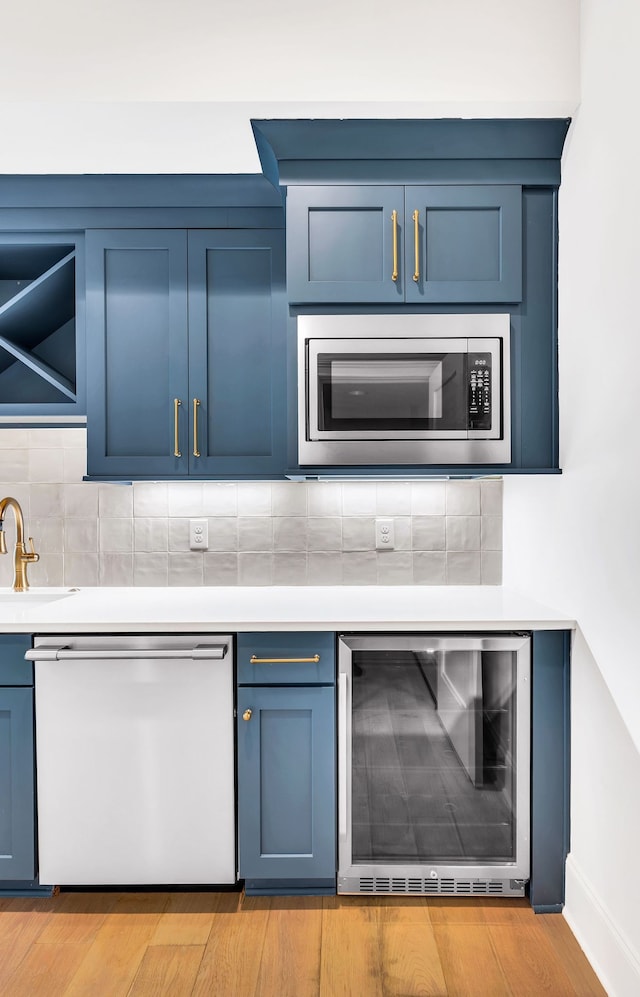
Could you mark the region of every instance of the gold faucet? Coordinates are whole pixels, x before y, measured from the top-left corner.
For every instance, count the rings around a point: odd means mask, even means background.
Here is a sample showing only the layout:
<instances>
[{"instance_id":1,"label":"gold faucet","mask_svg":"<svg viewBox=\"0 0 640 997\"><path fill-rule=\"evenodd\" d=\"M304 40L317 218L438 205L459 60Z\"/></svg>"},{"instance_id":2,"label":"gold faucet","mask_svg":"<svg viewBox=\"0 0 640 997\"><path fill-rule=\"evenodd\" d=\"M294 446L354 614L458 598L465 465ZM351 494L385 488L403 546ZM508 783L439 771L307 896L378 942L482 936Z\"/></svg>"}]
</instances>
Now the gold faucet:
<instances>
[{"instance_id":1,"label":"gold faucet","mask_svg":"<svg viewBox=\"0 0 640 997\"><path fill-rule=\"evenodd\" d=\"M4 517L6 509L10 507L14 512L16 527L16 542L14 558L14 570L13 591L18 592L28 591L29 585L27 577L27 564L39 561L39 554L35 552L33 540L30 536L29 541L32 550L28 553L25 548L24 537L24 520L22 510L19 503L15 498L8 496L0 501L0 554L7 554L7 549L4 528Z\"/></svg>"}]
</instances>

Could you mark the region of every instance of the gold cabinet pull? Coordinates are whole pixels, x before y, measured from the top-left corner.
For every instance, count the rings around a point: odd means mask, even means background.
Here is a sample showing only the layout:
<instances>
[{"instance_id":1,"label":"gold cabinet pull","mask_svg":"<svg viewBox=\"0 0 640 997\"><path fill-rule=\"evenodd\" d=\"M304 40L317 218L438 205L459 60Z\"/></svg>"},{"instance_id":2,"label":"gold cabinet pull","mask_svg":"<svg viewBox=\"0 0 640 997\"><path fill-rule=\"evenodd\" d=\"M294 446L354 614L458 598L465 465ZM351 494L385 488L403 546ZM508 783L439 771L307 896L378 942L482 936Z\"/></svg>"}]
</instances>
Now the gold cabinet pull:
<instances>
[{"instance_id":1,"label":"gold cabinet pull","mask_svg":"<svg viewBox=\"0 0 640 997\"><path fill-rule=\"evenodd\" d=\"M311 657L281 657L275 658L257 657L254 653L250 659L250 664L275 663L318 663L320 660L320 655L316 654Z\"/></svg>"},{"instance_id":2,"label":"gold cabinet pull","mask_svg":"<svg viewBox=\"0 0 640 997\"><path fill-rule=\"evenodd\" d=\"M244 721L248 721L251 719L252 715L252 710L253 709L249 708L243 712L242 717Z\"/></svg>"},{"instance_id":3,"label":"gold cabinet pull","mask_svg":"<svg viewBox=\"0 0 640 997\"><path fill-rule=\"evenodd\" d=\"M179 458L182 456L179 446L179 409L181 405L181 400L175 397L174 402L174 457Z\"/></svg>"},{"instance_id":4,"label":"gold cabinet pull","mask_svg":"<svg viewBox=\"0 0 640 997\"><path fill-rule=\"evenodd\" d=\"M198 398L193 398L193 456L197 458L201 456L198 443L198 409L201 403Z\"/></svg>"},{"instance_id":5,"label":"gold cabinet pull","mask_svg":"<svg viewBox=\"0 0 640 997\"><path fill-rule=\"evenodd\" d=\"M393 261L393 268L391 277L392 281L397 282L398 278L398 212L394 209L391 216L392 224L392 239Z\"/></svg>"},{"instance_id":6,"label":"gold cabinet pull","mask_svg":"<svg viewBox=\"0 0 640 997\"><path fill-rule=\"evenodd\" d=\"M412 216L414 224L414 265L415 267L413 277L414 282L418 282L420 277L420 254L419 231L419 211L415 209Z\"/></svg>"}]
</instances>

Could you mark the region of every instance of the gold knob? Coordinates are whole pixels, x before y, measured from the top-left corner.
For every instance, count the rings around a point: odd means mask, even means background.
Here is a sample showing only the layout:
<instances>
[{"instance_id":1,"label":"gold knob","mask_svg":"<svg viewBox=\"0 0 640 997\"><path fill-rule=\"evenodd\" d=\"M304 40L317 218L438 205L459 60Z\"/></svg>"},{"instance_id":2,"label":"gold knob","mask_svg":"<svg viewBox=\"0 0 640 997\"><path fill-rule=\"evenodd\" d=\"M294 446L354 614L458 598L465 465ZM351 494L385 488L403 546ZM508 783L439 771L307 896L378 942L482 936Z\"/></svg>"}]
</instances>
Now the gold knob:
<instances>
[{"instance_id":1,"label":"gold knob","mask_svg":"<svg viewBox=\"0 0 640 997\"><path fill-rule=\"evenodd\" d=\"M243 719L244 721L248 721L251 719L252 715L252 711L249 707L249 709L246 709L243 713Z\"/></svg>"}]
</instances>

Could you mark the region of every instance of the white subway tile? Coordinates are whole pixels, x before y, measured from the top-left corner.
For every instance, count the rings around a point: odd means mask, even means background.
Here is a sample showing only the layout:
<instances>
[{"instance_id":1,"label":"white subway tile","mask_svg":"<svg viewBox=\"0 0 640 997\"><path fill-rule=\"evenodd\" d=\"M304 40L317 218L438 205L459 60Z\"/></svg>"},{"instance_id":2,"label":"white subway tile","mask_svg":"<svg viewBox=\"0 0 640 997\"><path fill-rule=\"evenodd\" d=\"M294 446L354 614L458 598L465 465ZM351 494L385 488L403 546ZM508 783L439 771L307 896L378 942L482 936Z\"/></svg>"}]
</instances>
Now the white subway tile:
<instances>
[{"instance_id":1,"label":"white subway tile","mask_svg":"<svg viewBox=\"0 0 640 997\"><path fill-rule=\"evenodd\" d=\"M263 586L273 584L273 555L269 552L245 552L238 554L238 583L243 586Z\"/></svg>"},{"instance_id":2,"label":"white subway tile","mask_svg":"<svg viewBox=\"0 0 640 997\"><path fill-rule=\"evenodd\" d=\"M413 558L413 580L415 584L422 585L442 585L446 584L446 556L444 552L422 551L414 551Z\"/></svg>"},{"instance_id":3,"label":"white subway tile","mask_svg":"<svg viewBox=\"0 0 640 997\"><path fill-rule=\"evenodd\" d=\"M342 520L337 517L332 518L328 517L310 518L307 522L307 545L309 551L340 551L342 547Z\"/></svg>"},{"instance_id":4,"label":"white subway tile","mask_svg":"<svg viewBox=\"0 0 640 997\"><path fill-rule=\"evenodd\" d=\"M481 572L482 584L494 585L498 585L502 584L502 551L486 550L481 552Z\"/></svg>"},{"instance_id":5,"label":"white subway tile","mask_svg":"<svg viewBox=\"0 0 640 997\"><path fill-rule=\"evenodd\" d=\"M134 551L139 552L163 552L168 551L168 519L139 517L134 520Z\"/></svg>"},{"instance_id":6,"label":"white subway tile","mask_svg":"<svg viewBox=\"0 0 640 997\"><path fill-rule=\"evenodd\" d=\"M447 575L446 580L447 584L458 585L473 585L481 583L481 561L479 552L448 552L446 556L447 558Z\"/></svg>"},{"instance_id":7,"label":"white subway tile","mask_svg":"<svg viewBox=\"0 0 640 997\"><path fill-rule=\"evenodd\" d=\"M307 585L307 560L306 553L294 552L288 552L286 553L275 553L273 556L273 585Z\"/></svg>"},{"instance_id":8,"label":"white subway tile","mask_svg":"<svg viewBox=\"0 0 640 997\"><path fill-rule=\"evenodd\" d=\"M102 517L99 521L99 550L106 552L131 552L133 548L133 523L132 519Z\"/></svg>"},{"instance_id":9,"label":"white subway tile","mask_svg":"<svg viewBox=\"0 0 640 997\"><path fill-rule=\"evenodd\" d=\"M456 516L480 515L480 481L447 481L446 486L446 514Z\"/></svg>"},{"instance_id":10,"label":"white subway tile","mask_svg":"<svg viewBox=\"0 0 640 997\"><path fill-rule=\"evenodd\" d=\"M181 481L168 483L168 513L170 517L201 517L205 514L204 505L204 495L202 482L191 482Z\"/></svg>"},{"instance_id":11,"label":"white subway tile","mask_svg":"<svg viewBox=\"0 0 640 997\"><path fill-rule=\"evenodd\" d=\"M487 515L502 516L503 506L503 478L498 479L488 479L480 481L481 497L481 511L482 515Z\"/></svg>"},{"instance_id":12,"label":"white subway tile","mask_svg":"<svg viewBox=\"0 0 640 997\"><path fill-rule=\"evenodd\" d=\"M235 517L237 513L238 503L237 499L238 487L235 482L203 482L203 514L209 517Z\"/></svg>"},{"instance_id":13,"label":"white subway tile","mask_svg":"<svg viewBox=\"0 0 640 997\"><path fill-rule=\"evenodd\" d=\"M70 554L86 552L93 552L98 550L98 520L94 518L76 518L64 520L64 544L65 554Z\"/></svg>"},{"instance_id":14,"label":"white subway tile","mask_svg":"<svg viewBox=\"0 0 640 997\"><path fill-rule=\"evenodd\" d=\"M238 487L237 499L238 507L238 516L243 517L250 517L271 516L272 510L272 501L271 484L264 482L239 482Z\"/></svg>"},{"instance_id":15,"label":"white subway tile","mask_svg":"<svg viewBox=\"0 0 640 997\"><path fill-rule=\"evenodd\" d=\"M312 585L341 585L343 581L342 564L342 556L339 552L316 551L307 553L307 584Z\"/></svg>"},{"instance_id":16,"label":"white subway tile","mask_svg":"<svg viewBox=\"0 0 640 997\"><path fill-rule=\"evenodd\" d=\"M376 492L374 483L364 482L343 482L342 487L342 512L344 516L369 516L374 517L376 513Z\"/></svg>"},{"instance_id":17,"label":"white subway tile","mask_svg":"<svg viewBox=\"0 0 640 997\"><path fill-rule=\"evenodd\" d=\"M101 516L116 517L133 517L133 501L134 491L133 486L105 483L98 486L99 502L99 512Z\"/></svg>"},{"instance_id":18,"label":"white subway tile","mask_svg":"<svg viewBox=\"0 0 640 997\"><path fill-rule=\"evenodd\" d=\"M271 489L272 515L276 517L303 517L307 515L307 486L305 482L272 482Z\"/></svg>"},{"instance_id":19,"label":"white subway tile","mask_svg":"<svg viewBox=\"0 0 640 997\"><path fill-rule=\"evenodd\" d=\"M98 553L64 553L64 585L76 587L93 587L99 584Z\"/></svg>"},{"instance_id":20,"label":"white subway tile","mask_svg":"<svg viewBox=\"0 0 640 997\"><path fill-rule=\"evenodd\" d=\"M413 557L411 552L395 551L379 551L377 557L377 580L379 585L410 585L413 581Z\"/></svg>"},{"instance_id":21,"label":"white subway tile","mask_svg":"<svg viewBox=\"0 0 640 997\"><path fill-rule=\"evenodd\" d=\"M5 428L0 428L0 452L9 449L19 449L25 451L29 449L30 438L28 429L24 429L9 427Z\"/></svg>"},{"instance_id":22,"label":"white subway tile","mask_svg":"<svg viewBox=\"0 0 640 997\"><path fill-rule=\"evenodd\" d=\"M483 550L501 551L503 546L503 521L501 516L491 516L483 515L481 518L481 546Z\"/></svg>"},{"instance_id":23,"label":"white subway tile","mask_svg":"<svg viewBox=\"0 0 640 997\"><path fill-rule=\"evenodd\" d=\"M314 481L307 483L307 495L308 513L310 517L336 517L341 515L342 509L342 489L340 483L330 482L320 482Z\"/></svg>"},{"instance_id":24,"label":"white subway tile","mask_svg":"<svg viewBox=\"0 0 640 997\"><path fill-rule=\"evenodd\" d=\"M31 515L35 517L44 518L51 516L58 517L64 515L65 505L65 489L62 484L52 483L54 484L32 484L29 489Z\"/></svg>"},{"instance_id":25,"label":"white subway tile","mask_svg":"<svg viewBox=\"0 0 640 997\"><path fill-rule=\"evenodd\" d=\"M307 545L307 520L301 517L291 517L283 518L279 517L272 520L273 526L273 551L306 551Z\"/></svg>"},{"instance_id":26,"label":"white subway tile","mask_svg":"<svg viewBox=\"0 0 640 997\"><path fill-rule=\"evenodd\" d=\"M26 482L30 480L29 467L29 451L17 449L4 449L0 451L0 481ZM3 488L3 497L6 490Z\"/></svg>"},{"instance_id":27,"label":"white subway tile","mask_svg":"<svg viewBox=\"0 0 640 997\"><path fill-rule=\"evenodd\" d=\"M168 583L168 571L169 555L165 552L148 553L144 552L137 552L134 556L134 585L144 587L166 587Z\"/></svg>"},{"instance_id":28,"label":"white subway tile","mask_svg":"<svg viewBox=\"0 0 640 997\"><path fill-rule=\"evenodd\" d=\"M43 552L36 543L36 549L40 555L39 561L33 564L28 566L28 577L30 585L46 587L49 586L64 586L64 558L62 553L55 553Z\"/></svg>"},{"instance_id":29,"label":"white subway tile","mask_svg":"<svg viewBox=\"0 0 640 997\"><path fill-rule=\"evenodd\" d=\"M65 482L80 482L87 473L87 466L86 451L81 449L70 448L66 448L62 450L63 456L63 478Z\"/></svg>"},{"instance_id":30,"label":"white subway tile","mask_svg":"<svg viewBox=\"0 0 640 997\"><path fill-rule=\"evenodd\" d=\"M100 555L99 564L99 585L106 586L127 587L133 585L133 553L127 553L105 552Z\"/></svg>"},{"instance_id":31,"label":"white subway tile","mask_svg":"<svg viewBox=\"0 0 640 997\"><path fill-rule=\"evenodd\" d=\"M373 519L365 518L348 517L343 520L342 534L343 532L343 551L372 551L375 547L375 523Z\"/></svg>"},{"instance_id":32,"label":"white subway tile","mask_svg":"<svg viewBox=\"0 0 640 997\"><path fill-rule=\"evenodd\" d=\"M452 551L476 551L480 549L480 516L452 516L448 515L446 519L446 549Z\"/></svg>"},{"instance_id":33,"label":"white subway tile","mask_svg":"<svg viewBox=\"0 0 640 997\"><path fill-rule=\"evenodd\" d=\"M189 520L181 518L168 518L168 548L170 552L185 552L189 550Z\"/></svg>"},{"instance_id":34,"label":"white subway tile","mask_svg":"<svg viewBox=\"0 0 640 997\"><path fill-rule=\"evenodd\" d=\"M350 552L342 554L343 574L343 584L350 585L377 585L377 558L375 550L364 552Z\"/></svg>"},{"instance_id":35,"label":"white subway tile","mask_svg":"<svg viewBox=\"0 0 640 997\"><path fill-rule=\"evenodd\" d=\"M69 483L64 485L63 491L64 507L64 516L69 517L97 517L99 510L99 501L100 487L97 483L84 482L75 484Z\"/></svg>"},{"instance_id":36,"label":"white subway tile","mask_svg":"<svg viewBox=\"0 0 640 997\"><path fill-rule=\"evenodd\" d=\"M269 517L248 516L238 518L238 549L243 552L251 552L273 551L273 522Z\"/></svg>"},{"instance_id":37,"label":"white subway tile","mask_svg":"<svg viewBox=\"0 0 640 997\"><path fill-rule=\"evenodd\" d=\"M238 548L238 521L235 516L231 517L216 516L208 519L209 549L213 551L223 551L236 552Z\"/></svg>"},{"instance_id":38,"label":"white subway tile","mask_svg":"<svg viewBox=\"0 0 640 997\"><path fill-rule=\"evenodd\" d=\"M36 551L42 556L45 552L49 554L64 552L64 522L62 518L32 518L25 524L27 534L33 538Z\"/></svg>"},{"instance_id":39,"label":"white subway tile","mask_svg":"<svg viewBox=\"0 0 640 997\"><path fill-rule=\"evenodd\" d=\"M169 575L168 582L169 586L201 586L204 581L203 553L197 552L169 552Z\"/></svg>"},{"instance_id":40,"label":"white subway tile","mask_svg":"<svg viewBox=\"0 0 640 997\"><path fill-rule=\"evenodd\" d=\"M133 489L134 516L168 518L168 487L166 482L134 482Z\"/></svg>"},{"instance_id":41,"label":"white subway tile","mask_svg":"<svg viewBox=\"0 0 640 997\"><path fill-rule=\"evenodd\" d=\"M238 555L234 552L209 552L203 553L204 575L204 584L211 586L222 586L227 585L234 586L238 584Z\"/></svg>"},{"instance_id":42,"label":"white subway tile","mask_svg":"<svg viewBox=\"0 0 640 997\"><path fill-rule=\"evenodd\" d=\"M445 514L446 506L446 483L439 481L421 481L411 483L411 511L413 515L430 516L441 516Z\"/></svg>"},{"instance_id":43,"label":"white subway tile","mask_svg":"<svg viewBox=\"0 0 640 997\"><path fill-rule=\"evenodd\" d=\"M412 545L414 550L444 550L446 539L446 521L444 516L414 516L412 522Z\"/></svg>"},{"instance_id":44,"label":"white subway tile","mask_svg":"<svg viewBox=\"0 0 640 997\"><path fill-rule=\"evenodd\" d=\"M376 516L401 516L410 514L412 502L411 487L410 482L380 482L375 485L376 495Z\"/></svg>"},{"instance_id":45,"label":"white subway tile","mask_svg":"<svg viewBox=\"0 0 640 997\"><path fill-rule=\"evenodd\" d=\"M32 482L64 482L64 450L60 449L31 449L28 453L28 480Z\"/></svg>"}]
</instances>

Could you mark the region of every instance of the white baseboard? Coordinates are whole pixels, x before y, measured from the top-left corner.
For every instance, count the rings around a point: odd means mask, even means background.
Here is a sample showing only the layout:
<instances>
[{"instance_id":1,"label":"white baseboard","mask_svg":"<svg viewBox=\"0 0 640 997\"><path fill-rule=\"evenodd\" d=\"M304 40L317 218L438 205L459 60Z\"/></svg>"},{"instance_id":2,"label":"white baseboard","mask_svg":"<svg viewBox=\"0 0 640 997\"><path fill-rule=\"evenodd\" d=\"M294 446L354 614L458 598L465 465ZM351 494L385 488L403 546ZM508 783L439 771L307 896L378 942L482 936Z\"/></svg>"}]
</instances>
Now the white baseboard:
<instances>
[{"instance_id":1,"label":"white baseboard","mask_svg":"<svg viewBox=\"0 0 640 997\"><path fill-rule=\"evenodd\" d=\"M563 913L571 929L603 986L610 997L637 997L640 992L640 954L636 952L616 925L614 919L598 898L588 880L570 854L566 866L566 901Z\"/></svg>"}]
</instances>

